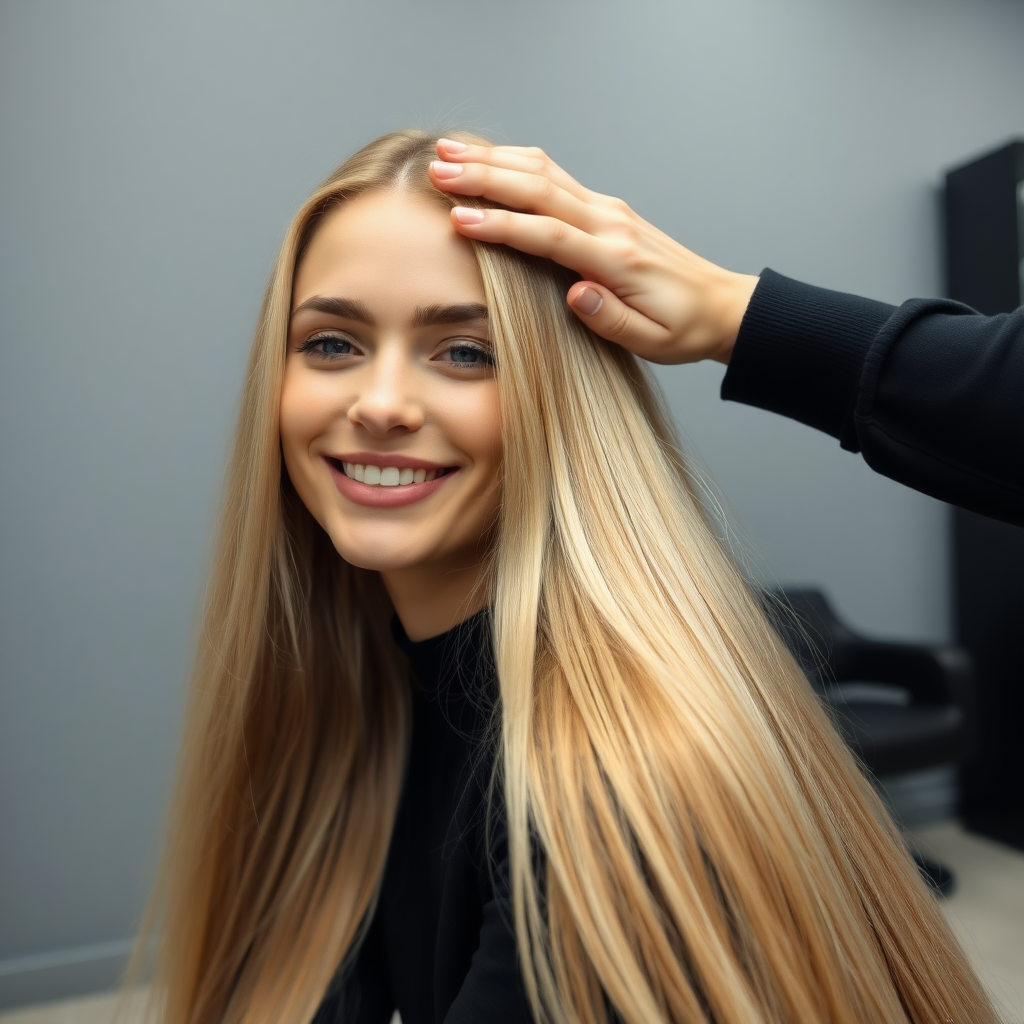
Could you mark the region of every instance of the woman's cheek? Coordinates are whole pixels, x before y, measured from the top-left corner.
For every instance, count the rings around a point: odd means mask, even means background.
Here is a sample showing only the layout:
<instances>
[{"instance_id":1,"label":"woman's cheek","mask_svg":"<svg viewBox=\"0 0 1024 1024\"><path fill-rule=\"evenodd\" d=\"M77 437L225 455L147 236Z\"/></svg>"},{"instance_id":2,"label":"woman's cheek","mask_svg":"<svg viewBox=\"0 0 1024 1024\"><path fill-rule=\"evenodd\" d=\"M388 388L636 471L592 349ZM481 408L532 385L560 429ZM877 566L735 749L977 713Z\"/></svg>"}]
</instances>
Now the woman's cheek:
<instances>
[{"instance_id":1,"label":"woman's cheek","mask_svg":"<svg viewBox=\"0 0 1024 1024\"><path fill-rule=\"evenodd\" d=\"M472 455L475 460L500 461L501 448L500 411L497 384L493 379L483 382L473 389L467 388L452 395L446 407L450 435L458 447Z\"/></svg>"},{"instance_id":2,"label":"woman's cheek","mask_svg":"<svg viewBox=\"0 0 1024 1024\"><path fill-rule=\"evenodd\" d=\"M279 428L283 457L288 474L300 497L311 513L319 519L316 499L315 474L317 457L311 450L316 439L324 433L330 422L330 415L320 395L318 401L317 388L309 386L308 374L303 373L301 367L286 369L279 412Z\"/></svg>"},{"instance_id":3,"label":"woman's cheek","mask_svg":"<svg viewBox=\"0 0 1024 1024\"><path fill-rule=\"evenodd\" d=\"M280 407L280 430L283 443L294 450L305 449L318 437L326 433L340 412L336 385L332 387L333 381L331 375L310 370L297 360L290 360L285 372Z\"/></svg>"}]
</instances>

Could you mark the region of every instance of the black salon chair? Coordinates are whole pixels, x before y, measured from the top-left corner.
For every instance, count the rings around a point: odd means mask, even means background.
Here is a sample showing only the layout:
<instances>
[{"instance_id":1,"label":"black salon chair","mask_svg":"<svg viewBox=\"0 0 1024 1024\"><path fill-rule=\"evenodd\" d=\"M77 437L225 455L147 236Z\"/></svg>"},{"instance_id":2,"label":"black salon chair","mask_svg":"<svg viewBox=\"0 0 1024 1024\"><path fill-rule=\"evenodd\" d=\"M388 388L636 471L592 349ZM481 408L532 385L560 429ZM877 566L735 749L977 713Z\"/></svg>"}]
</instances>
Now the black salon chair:
<instances>
[{"instance_id":1,"label":"black salon chair","mask_svg":"<svg viewBox=\"0 0 1024 1024\"><path fill-rule=\"evenodd\" d=\"M812 589L788 588L766 594L764 601L775 626L825 704L844 738L871 774L880 777L924 770L940 765L961 762L971 751L974 730L972 666L968 654L957 647L877 641L861 638L838 620L822 591ZM943 895L951 892L955 881L947 868L916 856L923 874Z\"/></svg>"}]
</instances>

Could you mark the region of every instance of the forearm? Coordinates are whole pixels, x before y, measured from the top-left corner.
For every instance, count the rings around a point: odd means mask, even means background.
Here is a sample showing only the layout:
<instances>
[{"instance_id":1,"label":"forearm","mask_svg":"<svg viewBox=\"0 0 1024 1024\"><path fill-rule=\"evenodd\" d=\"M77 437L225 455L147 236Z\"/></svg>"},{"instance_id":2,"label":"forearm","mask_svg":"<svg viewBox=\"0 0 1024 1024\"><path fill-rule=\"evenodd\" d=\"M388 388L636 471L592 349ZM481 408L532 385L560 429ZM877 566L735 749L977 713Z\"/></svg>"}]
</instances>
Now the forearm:
<instances>
[{"instance_id":1,"label":"forearm","mask_svg":"<svg viewBox=\"0 0 1024 1024\"><path fill-rule=\"evenodd\" d=\"M753 405L791 418L842 439L845 425L851 420L856 402L863 365L879 330L898 307L806 285L765 269L745 311L722 385L721 398Z\"/></svg>"},{"instance_id":2,"label":"forearm","mask_svg":"<svg viewBox=\"0 0 1024 1024\"><path fill-rule=\"evenodd\" d=\"M899 307L809 286L766 270L749 304L722 387L722 397L774 411L831 434L849 451L860 451L873 469L931 495L1006 521L1024 523L1024 310L988 318L948 300L913 300Z\"/></svg>"}]
</instances>

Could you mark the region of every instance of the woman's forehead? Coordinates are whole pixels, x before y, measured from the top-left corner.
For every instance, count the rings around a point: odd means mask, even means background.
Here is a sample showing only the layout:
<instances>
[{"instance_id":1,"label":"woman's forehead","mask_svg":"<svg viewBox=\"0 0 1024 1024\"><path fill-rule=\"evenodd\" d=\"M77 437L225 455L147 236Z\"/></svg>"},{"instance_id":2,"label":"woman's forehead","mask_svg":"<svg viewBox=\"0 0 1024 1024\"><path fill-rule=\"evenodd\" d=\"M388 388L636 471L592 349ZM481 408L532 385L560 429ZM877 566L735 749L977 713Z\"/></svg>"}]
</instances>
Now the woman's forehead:
<instances>
[{"instance_id":1,"label":"woman's forehead","mask_svg":"<svg viewBox=\"0 0 1024 1024\"><path fill-rule=\"evenodd\" d=\"M316 296L340 297L373 306L383 303L392 307L398 299L401 306L420 307L443 303L484 303L484 290L479 268L470 243L453 229L448 211L426 199L404 192L379 192L363 195L330 211L318 226L296 270L293 292L293 308Z\"/></svg>"}]
</instances>

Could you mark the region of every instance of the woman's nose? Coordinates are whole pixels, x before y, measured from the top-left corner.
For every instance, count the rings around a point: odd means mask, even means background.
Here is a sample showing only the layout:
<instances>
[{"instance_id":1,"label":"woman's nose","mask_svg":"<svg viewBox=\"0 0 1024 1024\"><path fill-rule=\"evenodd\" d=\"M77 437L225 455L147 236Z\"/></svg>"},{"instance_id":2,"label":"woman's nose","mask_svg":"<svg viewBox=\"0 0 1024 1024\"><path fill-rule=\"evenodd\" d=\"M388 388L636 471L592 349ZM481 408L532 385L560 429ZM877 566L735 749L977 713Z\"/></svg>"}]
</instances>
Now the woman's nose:
<instances>
[{"instance_id":1,"label":"woman's nose","mask_svg":"<svg viewBox=\"0 0 1024 1024\"><path fill-rule=\"evenodd\" d=\"M414 388L415 375L404 359L389 353L381 353L365 367L357 396L348 411L348 419L354 425L362 427L375 437L384 437L395 432L415 431L422 426L424 419L423 408Z\"/></svg>"}]
</instances>

